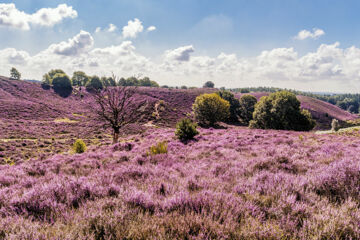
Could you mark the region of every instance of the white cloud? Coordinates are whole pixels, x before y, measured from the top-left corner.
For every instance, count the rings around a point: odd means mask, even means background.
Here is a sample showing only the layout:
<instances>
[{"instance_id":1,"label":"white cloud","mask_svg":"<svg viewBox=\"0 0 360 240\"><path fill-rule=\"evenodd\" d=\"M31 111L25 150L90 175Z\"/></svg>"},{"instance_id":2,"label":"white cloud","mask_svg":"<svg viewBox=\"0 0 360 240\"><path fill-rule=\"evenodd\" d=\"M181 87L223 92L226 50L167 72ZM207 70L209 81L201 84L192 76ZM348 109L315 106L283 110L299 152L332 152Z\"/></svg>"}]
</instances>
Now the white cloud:
<instances>
[{"instance_id":1,"label":"white cloud","mask_svg":"<svg viewBox=\"0 0 360 240\"><path fill-rule=\"evenodd\" d=\"M101 27L97 27L95 30L95 33L100 33L101 31Z\"/></svg>"},{"instance_id":2,"label":"white cloud","mask_svg":"<svg viewBox=\"0 0 360 240\"><path fill-rule=\"evenodd\" d=\"M108 28L107 31L109 32L113 32L117 30L117 26L111 23L110 23Z\"/></svg>"},{"instance_id":3,"label":"white cloud","mask_svg":"<svg viewBox=\"0 0 360 240\"><path fill-rule=\"evenodd\" d=\"M157 30L156 29L156 27L155 26L151 26L147 28L148 33L149 32Z\"/></svg>"},{"instance_id":4,"label":"white cloud","mask_svg":"<svg viewBox=\"0 0 360 240\"><path fill-rule=\"evenodd\" d=\"M360 84L360 48L354 46L347 48L341 48L338 42L331 44L321 44L318 49L301 56L294 48L277 48L264 51L253 57L239 58L235 53L221 53L217 56L195 55L194 47L190 45L166 51L162 59L150 59L139 53L131 41L124 41L117 45L98 48L93 48L93 38L88 32L81 31L80 33L66 41L51 45L46 49L34 55L12 48L0 49L0 75L8 75L9 69L15 65L22 73L25 78L40 79L43 74L53 68L62 68L69 74L77 70L84 70L87 74L108 75L113 71L116 75L125 77L140 73L146 75L162 84L175 85L201 86L205 81L210 80L215 82L216 86L236 87L257 86L270 86L321 91L358 91Z\"/></svg>"},{"instance_id":5,"label":"white cloud","mask_svg":"<svg viewBox=\"0 0 360 240\"><path fill-rule=\"evenodd\" d=\"M143 27L142 23L139 19L135 18L133 21L131 20L128 21L128 25L124 26L122 32L123 37L126 38L136 38L138 34L142 32L144 28Z\"/></svg>"},{"instance_id":6,"label":"white cloud","mask_svg":"<svg viewBox=\"0 0 360 240\"><path fill-rule=\"evenodd\" d=\"M94 41L93 38L90 33L89 33L85 31L80 31L80 33L67 41L64 41L57 44L52 44L47 50L47 52L54 53L60 55L72 56L77 55L82 52L91 47L92 47Z\"/></svg>"},{"instance_id":7,"label":"white cloud","mask_svg":"<svg viewBox=\"0 0 360 240\"><path fill-rule=\"evenodd\" d=\"M189 61L190 57L190 54L194 52L195 50L193 46L191 45L187 45L189 46L185 46L177 48L173 50L167 50L165 53L165 58L166 60L171 61L184 62Z\"/></svg>"},{"instance_id":8,"label":"white cloud","mask_svg":"<svg viewBox=\"0 0 360 240\"><path fill-rule=\"evenodd\" d=\"M313 32L307 30L303 30L299 32L297 36L295 36L295 39L302 40L304 40L308 38L317 39L322 36L326 34L325 33L322 29L315 28L311 31Z\"/></svg>"},{"instance_id":9,"label":"white cloud","mask_svg":"<svg viewBox=\"0 0 360 240\"><path fill-rule=\"evenodd\" d=\"M7 4L3 3L0 6L0 26L15 28L23 30L30 30L32 26L41 26L50 27L61 22L64 18L77 18L77 13L72 7L65 4L61 4L54 8L43 8L32 14L28 14L24 12L17 9L14 3Z\"/></svg>"}]
</instances>

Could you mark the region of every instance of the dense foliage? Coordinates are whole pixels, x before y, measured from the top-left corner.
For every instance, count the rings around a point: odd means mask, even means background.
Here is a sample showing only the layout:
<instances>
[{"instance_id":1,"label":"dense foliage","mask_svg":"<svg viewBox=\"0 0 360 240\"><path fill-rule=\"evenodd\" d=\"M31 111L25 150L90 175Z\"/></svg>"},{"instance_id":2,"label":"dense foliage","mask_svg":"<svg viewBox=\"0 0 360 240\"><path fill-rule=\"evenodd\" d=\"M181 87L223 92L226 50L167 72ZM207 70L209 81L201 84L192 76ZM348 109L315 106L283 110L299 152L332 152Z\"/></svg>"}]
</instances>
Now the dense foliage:
<instances>
[{"instance_id":1,"label":"dense foliage","mask_svg":"<svg viewBox=\"0 0 360 240\"><path fill-rule=\"evenodd\" d=\"M243 124L248 125L253 118L253 113L255 109L255 106L257 102L257 98L251 95L246 94L241 96L239 102L240 105L239 109L240 114L240 118Z\"/></svg>"},{"instance_id":2,"label":"dense foliage","mask_svg":"<svg viewBox=\"0 0 360 240\"><path fill-rule=\"evenodd\" d=\"M341 94L319 93L313 93L294 90L289 89L285 89L286 90L291 92L297 95L300 95L312 97L332 104L337 106L344 110L348 111L352 113L359 113L360 98L360 94ZM243 88L231 89L234 91L243 93L256 92L275 92L285 90L280 88L268 87L251 87L249 88Z\"/></svg>"},{"instance_id":3,"label":"dense foliage","mask_svg":"<svg viewBox=\"0 0 360 240\"><path fill-rule=\"evenodd\" d=\"M230 106L229 112L230 110L230 117L227 119L231 122L238 122L239 120L239 116L241 113L239 98L238 100L234 95L234 94L229 91L223 91L225 90L217 92L217 93L221 98L229 102Z\"/></svg>"},{"instance_id":4,"label":"dense foliage","mask_svg":"<svg viewBox=\"0 0 360 240\"><path fill-rule=\"evenodd\" d=\"M195 101L193 105L193 109L196 119L199 123L203 125L214 126L218 122L222 121L226 121L230 115L230 106L229 102L223 99L216 93L210 94L203 94L197 97L196 97Z\"/></svg>"},{"instance_id":5,"label":"dense foliage","mask_svg":"<svg viewBox=\"0 0 360 240\"><path fill-rule=\"evenodd\" d=\"M73 149L75 153L83 153L85 152L87 148L85 143L82 139L78 139L74 142L73 147Z\"/></svg>"},{"instance_id":6,"label":"dense foliage","mask_svg":"<svg viewBox=\"0 0 360 240\"><path fill-rule=\"evenodd\" d=\"M16 68L12 67L10 71L10 77L11 79L20 80L21 78L21 74Z\"/></svg>"},{"instance_id":7,"label":"dense foliage","mask_svg":"<svg viewBox=\"0 0 360 240\"><path fill-rule=\"evenodd\" d=\"M177 123L175 133L176 137L182 141L190 140L194 138L195 136L199 134L199 133L197 130L197 124L192 121L191 119L185 118L183 119L182 119Z\"/></svg>"},{"instance_id":8,"label":"dense foliage","mask_svg":"<svg viewBox=\"0 0 360 240\"><path fill-rule=\"evenodd\" d=\"M315 125L315 122L312 118L310 113L306 110L300 110L300 103L295 94L287 91L281 91L279 92L273 93L268 96L263 96L260 100L255 106L255 109L253 115L253 120L250 121L250 127L254 128L269 129L276 129L302 131L307 131L313 129Z\"/></svg>"},{"instance_id":9,"label":"dense foliage","mask_svg":"<svg viewBox=\"0 0 360 240\"><path fill-rule=\"evenodd\" d=\"M133 76L126 79L125 78L121 78L119 81L118 85L121 86L138 86L155 87L159 87L159 84L156 82L151 80L147 77L142 78L138 78Z\"/></svg>"},{"instance_id":10,"label":"dense foliage","mask_svg":"<svg viewBox=\"0 0 360 240\"><path fill-rule=\"evenodd\" d=\"M73 86L85 86L89 80L89 76L86 75L85 72L79 71L77 71L73 73L72 82Z\"/></svg>"},{"instance_id":11,"label":"dense foliage","mask_svg":"<svg viewBox=\"0 0 360 240\"><path fill-rule=\"evenodd\" d=\"M88 81L86 85L86 89L89 91L94 91L95 89L95 91L103 89L103 84L99 77L97 76L92 76L89 81Z\"/></svg>"},{"instance_id":12,"label":"dense foliage","mask_svg":"<svg viewBox=\"0 0 360 240\"><path fill-rule=\"evenodd\" d=\"M214 88L215 84L211 81L208 81L204 83L203 87L206 88Z\"/></svg>"}]
</instances>

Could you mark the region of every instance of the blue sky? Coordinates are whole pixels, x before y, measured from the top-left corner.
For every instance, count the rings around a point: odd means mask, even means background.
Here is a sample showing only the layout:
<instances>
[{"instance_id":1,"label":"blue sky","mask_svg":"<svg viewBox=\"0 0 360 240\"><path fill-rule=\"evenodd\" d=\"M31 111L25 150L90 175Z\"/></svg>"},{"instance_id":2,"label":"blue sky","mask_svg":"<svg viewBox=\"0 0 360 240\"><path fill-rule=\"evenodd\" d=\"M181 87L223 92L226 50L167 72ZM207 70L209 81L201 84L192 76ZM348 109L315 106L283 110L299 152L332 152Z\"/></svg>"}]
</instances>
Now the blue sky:
<instances>
[{"instance_id":1,"label":"blue sky","mask_svg":"<svg viewBox=\"0 0 360 240\"><path fill-rule=\"evenodd\" d=\"M14 2L16 11L31 15L44 8L55 9L62 4L66 4L67 10L76 11L76 15L63 16L50 25L34 20L29 21L29 29L2 22L0 9L0 50L11 56L0 61L4 66L0 70L0 74L7 75L7 67L19 62L9 60L20 54L29 66L23 68L23 75L29 78L41 78L42 74L55 66L51 64L39 63L40 59L52 59L54 63L86 61L91 58L94 63L91 68L85 64L65 65L68 74L80 67L92 74L107 74L112 67L120 75L129 76L139 74L147 75L163 84L173 85L182 84L200 86L204 80L212 80L219 86L238 87L262 85L285 87L316 91L325 90L356 91L360 80L360 74L357 70L358 47L360 47L359 1L309 0L216 0L181 0L177 1L153 0L117 0L67 1L23 0L21 1L2 1L3 7ZM50 46L56 44L67 46L82 31L87 32L90 39L86 48L67 54L51 51ZM94 49L107 49L111 46L129 47L128 58L122 59L123 52L105 62L104 56L95 55ZM124 37L123 27L135 19L139 21L143 30L137 32L135 37ZM115 31L108 31L110 23L117 27ZM157 30L147 31L149 26L154 26ZM304 31L302 37L298 35L300 31ZM100 27L101 31L94 31Z\"/></svg>"}]
</instances>

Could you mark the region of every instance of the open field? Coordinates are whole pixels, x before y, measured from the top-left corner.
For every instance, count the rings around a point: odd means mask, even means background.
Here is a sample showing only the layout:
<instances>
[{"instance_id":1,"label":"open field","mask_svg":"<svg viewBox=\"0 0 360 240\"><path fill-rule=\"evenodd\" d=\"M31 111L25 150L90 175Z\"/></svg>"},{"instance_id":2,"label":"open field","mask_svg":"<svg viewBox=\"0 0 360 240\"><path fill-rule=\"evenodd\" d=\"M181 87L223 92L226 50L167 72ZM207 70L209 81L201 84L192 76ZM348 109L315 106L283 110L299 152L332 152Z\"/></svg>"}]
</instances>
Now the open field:
<instances>
[{"instance_id":1,"label":"open field","mask_svg":"<svg viewBox=\"0 0 360 240\"><path fill-rule=\"evenodd\" d=\"M250 129L242 126L223 125L223 129L199 128L200 134L186 145L174 137L176 121L191 111L191 106L197 95L210 90L197 89L189 90L175 90L152 88L139 88L138 97L148 100L143 110L146 116L139 123L126 128L118 144L112 145L110 131L104 131L94 119L89 109L92 103L89 94L77 88L72 96L64 99L49 90L43 90L38 84L2 79L0 83L0 160L0 239L265 239L360 239L360 181L360 164L358 154L360 150L360 139L357 127L337 132L300 132ZM329 119L349 120L357 117L329 104L299 96L303 106L318 114L318 120L327 113ZM168 153L149 156L149 148L161 140L168 143ZM89 148L84 154L73 154L71 146L76 138L82 138Z\"/></svg>"}]
</instances>

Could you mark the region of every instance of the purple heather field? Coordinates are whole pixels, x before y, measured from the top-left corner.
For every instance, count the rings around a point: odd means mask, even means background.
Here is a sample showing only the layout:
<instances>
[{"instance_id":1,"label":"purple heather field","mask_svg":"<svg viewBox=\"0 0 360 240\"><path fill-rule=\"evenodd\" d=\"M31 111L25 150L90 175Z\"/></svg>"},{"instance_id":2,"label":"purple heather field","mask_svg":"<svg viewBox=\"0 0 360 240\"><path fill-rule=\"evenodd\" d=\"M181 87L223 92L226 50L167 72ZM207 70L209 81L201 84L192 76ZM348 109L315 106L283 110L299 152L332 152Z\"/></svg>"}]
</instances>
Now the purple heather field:
<instances>
[{"instance_id":1,"label":"purple heather field","mask_svg":"<svg viewBox=\"0 0 360 240\"><path fill-rule=\"evenodd\" d=\"M0 217L0 239L332 239L360 239L360 163L358 155L360 148L360 132L318 134L311 132L300 132L250 129L246 127L226 125L223 129L199 128L199 135L185 145L174 136L175 122L191 111L191 106L196 96L205 91L201 89L175 90L141 87L137 97L148 100L142 111L147 114L140 124L127 127L122 133L119 143L112 145L110 131L101 129L92 119L88 106L92 104L87 92L77 89L66 99L59 97L50 90L43 90L38 84L0 79ZM319 122L327 110L331 118L336 117L341 120L351 120L357 117L319 100L299 96L302 106L312 111L314 118ZM151 146L162 141L168 142L168 153L155 155L147 154ZM88 147L86 153L76 154L71 151L71 146L77 138L83 138ZM322 123L327 124L326 118Z\"/></svg>"}]
</instances>

